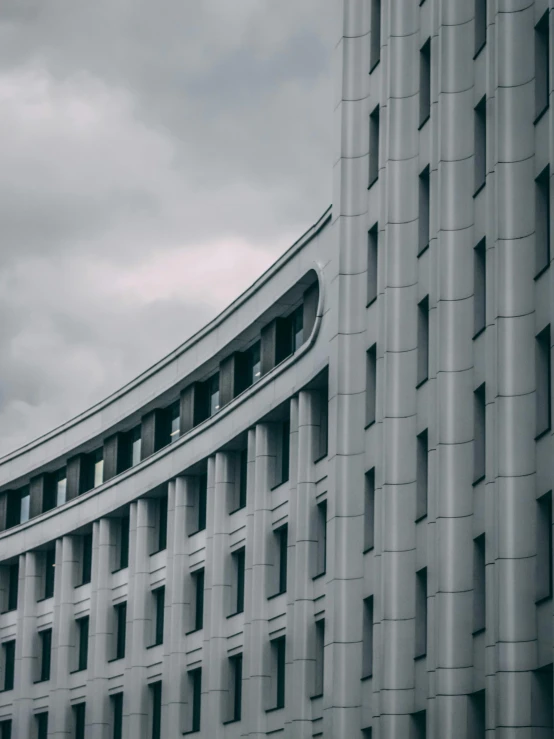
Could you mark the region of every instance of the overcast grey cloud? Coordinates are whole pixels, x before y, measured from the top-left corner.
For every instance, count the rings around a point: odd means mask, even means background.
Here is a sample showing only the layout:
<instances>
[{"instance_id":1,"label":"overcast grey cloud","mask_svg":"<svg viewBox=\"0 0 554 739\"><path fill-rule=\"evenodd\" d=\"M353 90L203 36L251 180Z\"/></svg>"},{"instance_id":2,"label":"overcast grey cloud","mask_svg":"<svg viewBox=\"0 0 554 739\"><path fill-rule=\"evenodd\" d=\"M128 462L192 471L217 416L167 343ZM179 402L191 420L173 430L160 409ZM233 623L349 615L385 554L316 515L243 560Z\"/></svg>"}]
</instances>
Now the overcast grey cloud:
<instances>
[{"instance_id":1,"label":"overcast grey cloud","mask_svg":"<svg viewBox=\"0 0 554 739\"><path fill-rule=\"evenodd\" d=\"M0 12L0 453L11 450L76 414L126 382L190 336L252 282L329 205L331 190L331 106L332 0L57 0L2 0Z\"/></svg>"}]
</instances>

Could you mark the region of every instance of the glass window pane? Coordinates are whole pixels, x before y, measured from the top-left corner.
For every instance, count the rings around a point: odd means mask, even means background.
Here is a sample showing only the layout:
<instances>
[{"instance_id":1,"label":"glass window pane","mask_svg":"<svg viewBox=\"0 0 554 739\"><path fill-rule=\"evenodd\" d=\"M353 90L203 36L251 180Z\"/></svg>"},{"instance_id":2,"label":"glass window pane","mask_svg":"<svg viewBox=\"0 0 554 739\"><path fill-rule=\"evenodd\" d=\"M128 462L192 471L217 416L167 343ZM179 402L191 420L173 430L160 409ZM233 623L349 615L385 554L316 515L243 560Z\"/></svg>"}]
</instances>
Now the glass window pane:
<instances>
[{"instance_id":1,"label":"glass window pane","mask_svg":"<svg viewBox=\"0 0 554 739\"><path fill-rule=\"evenodd\" d=\"M139 426L132 430L131 443L131 466L134 466L140 462L141 458L141 430Z\"/></svg>"},{"instance_id":2,"label":"glass window pane","mask_svg":"<svg viewBox=\"0 0 554 739\"><path fill-rule=\"evenodd\" d=\"M66 473L65 469L61 470L57 473L56 490L56 505L58 506L62 505L66 502L67 496L67 482Z\"/></svg>"},{"instance_id":3,"label":"glass window pane","mask_svg":"<svg viewBox=\"0 0 554 739\"><path fill-rule=\"evenodd\" d=\"M20 515L20 523L23 523L29 520L30 508L30 496L28 491L26 490L23 494L21 498Z\"/></svg>"}]
</instances>

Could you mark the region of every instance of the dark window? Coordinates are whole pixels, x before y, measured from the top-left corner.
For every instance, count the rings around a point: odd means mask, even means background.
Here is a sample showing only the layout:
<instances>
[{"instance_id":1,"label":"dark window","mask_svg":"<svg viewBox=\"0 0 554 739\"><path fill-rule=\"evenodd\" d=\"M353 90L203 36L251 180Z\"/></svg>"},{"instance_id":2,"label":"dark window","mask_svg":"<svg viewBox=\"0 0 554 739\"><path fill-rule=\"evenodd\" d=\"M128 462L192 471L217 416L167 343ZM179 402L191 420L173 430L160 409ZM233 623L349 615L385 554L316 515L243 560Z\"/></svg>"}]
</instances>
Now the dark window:
<instances>
[{"instance_id":1,"label":"dark window","mask_svg":"<svg viewBox=\"0 0 554 739\"><path fill-rule=\"evenodd\" d=\"M420 50L420 89L419 122L420 128L429 119L431 110L431 39L428 39Z\"/></svg>"},{"instance_id":2,"label":"dark window","mask_svg":"<svg viewBox=\"0 0 554 739\"><path fill-rule=\"evenodd\" d=\"M292 348L293 352L295 352L303 345L303 306L299 306L291 315Z\"/></svg>"},{"instance_id":3,"label":"dark window","mask_svg":"<svg viewBox=\"0 0 554 739\"><path fill-rule=\"evenodd\" d=\"M381 0L371 0L371 15L370 48L370 73L380 60L381 40Z\"/></svg>"},{"instance_id":4,"label":"dark window","mask_svg":"<svg viewBox=\"0 0 554 739\"><path fill-rule=\"evenodd\" d=\"M245 577L245 549L242 548L232 553L232 557L234 565L235 575L235 584L234 595L235 593L234 613L240 613L244 612Z\"/></svg>"},{"instance_id":5,"label":"dark window","mask_svg":"<svg viewBox=\"0 0 554 739\"><path fill-rule=\"evenodd\" d=\"M127 606L125 601L114 606L115 619L116 623L116 642L115 659L121 659L125 657L126 639L126 628Z\"/></svg>"},{"instance_id":6,"label":"dark window","mask_svg":"<svg viewBox=\"0 0 554 739\"><path fill-rule=\"evenodd\" d=\"M535 116L538 118L549 105L549 11L546 11L539 22L535 27Z\"/></svg>"},{"instance_id":7,"label":"dark window","mask_svg":"<svg viewBox=\"0 0 554 739\"><path fill-rule=\"evenodd\" d=\"M367 277L367 305L371 304L377 297L378 291L378 224L375 224L368 232L368 254Z\"/></svg>"},{"instance_id":8,"label":"dark window","mask_svg":"<svg viewBox=\"0 0 554 739\"><path fill-rule=\"evenodd\" d=\"M426 656L427 646L427 568L423 568L416 573L416 619L415 628L416 632L415 637L415 658Z\"/></svg>"},{"instance_id":9,"label":"dark window","mask_svg":"<svg viewBox=\"0 0 554 739\"><path fill-rule=\"evenodd\" d=\"M371 468L365 475L364 515L364 551L368 551L374 547L375 517L375 468Z\"/></svg>"},{"instance_id":10,"label":"dark window","mask_svg":"<svg viewBox=\"0 0 554 739\"><path fill-rule=\"evenodd\" d=\"M475 152L474 167L474 190L476 194L485 183L486 179L486 98L485 95L474 109L474 148Z\"/></svg>"},{"instance_id":11,"label":"dark window","mask_svg":"<svg viewBox=\"0 0 554 739\"><path fill-rule=\"evenodd\" d=\"M155 624L154 645L158 645L163 644L164 634L164 620L165 598L165 587L160 587L153 591L154 602L155 606Z\"/></svg>"},{"instance_id":12,"label":"dark window","mask_svg":"<svg viewBox=\"0 0 554 739\"><path fill-rule=\"evenodd\" d=\"M362 738L365 739L372 739L372 729L373 728L370 727L362 729Z\"/></svg>"},{"instance_id":13,"label":"dark window","mask_svg":"<svg viewBox=\"0 0 554 739\"><path fill-rule=\"evenodd\" d=\"M283 636L271 641L272 654L273 660L273 681L274 691L273 704L271 708L279 709L285 707L285 690L286 668L286 638Z\"/></svg>"},{"instance_id":14,"label":"dark window","mask_svg":"<svg viewBox=\"0 0 554 739\"><path fill-rule=\"evenodd\" d=\"M372 676L373 672L373 637L374 615L373 595L363 600L363 630L362 653L362 677L365 678Z\"/></svg>"},{"instance_id":15,"label":"dark window","mask_svg":"<svg viewBox=\"0 0 554 739\"><path fill-rule=\"evenodd\" d=\"M77 670L79 671L87 669L88 659L89 624L89 617L87 616L77 620L78 640L78 665Z\"/></svg>"},{"instance_id":16,"label":"dark window","mask_svg":"<svg viewBox=\"0 0 554 739\"><path fill-rule=\"evenodd\" d=\"M550 324L536 337L536 435L538 436L551 429L551 349Z\"/></svg>"},{"instance_id":17,"label":"dark window","mask_svg":"<svg viewBox=\"0 0 554 739\"><path fill-rule=\"evenodd\" d=\"M112 739L123 739L123 692L119 692L111 695L112 716L113 726Z\"/></svg>"},{"instance_id":18,"label":"dark window","mask_svg":"<svg viewBox=\"0 0 554 739\"><path fill-rule=\"evenodd\" d=\"M278 565L279 569L278 574L278 595L287 591L287 575L288 553L288 525L283 525L275 531L278 547Z\"/></svg>"},{"instance_id":19,"label":"dark window","mask_svg":"<svg viewBox=\"0 0 554 739\"><path fill-rule=\"evenodd\" d=\"M552 492L550 491L537 500L537 546L536 569L536 600L539 601L553 596L553 568L552 564L553 550L552 515Z\"/></svg>"},{"instance_id":20,"label":"dark window","mask_svg":"<svg viewBox=\"0 0 554 739\"><path fill-rule=\"evenodd\" d=\"M380 110L378 105L370 115L369 122L369 180L368 184L369 188L378 178L379 172L379 149L380 127Z\"/></svg>"},{"instance_id":21,"label":"dark window","mask_svg":"<svg viewBox=\"0 0 554 739\"><path fill-rule=\"evenodd\" d=\"M238 654L229 658L230 667L231 683L230 689L231 693L232 721L241 721L242 703L242 678L243 656L242 654Z\"/></svg>"},{"instance_id":22,"label":"dark window","mask_svg":"<svg viewBox=\"0 0 554 739\"><path fill-rule=\"evenodd\" d=\"M246 507L247 497L247 488L248 466L248 449L242 449L239 454L239 492L238 509Z\"/></svg>"},{"instance_id":23,"label":"dark window","mask_svg":"<svg viewBox=\"0 0 554 739\"><path fill-rule=\"evenodd\" d=\"M286 419L277 427L276 452L275 487L289 480L290 472L290 420Z\"/></svg>"},{"instance_id":24,"label":"dark window","mask_svg":"<svg viewBox=\"0 0 554 739\"><path fill-rule=\"evenodd\" d=\"M327 501L323 501L317 505L316 510L316 576L325 574L326 570L327 538Z\"/></svg>"},{"instance_id":25,"label":"dark window","mask_svg":"<svg viewBox=\"0 0 554 739\"><path fill-rule=\"evenodd\" d=\"M484 534L474 539L473 582L474 580L473 607L473 632L476 633L481 631L486 628L486 561L485 536Z\"/></svg>"},{"instance_id":26,"label":"dark window","mask_svg":"<svg viewBox=\"0 0 554 739\"><path fill-rule=\"evenodd\" d=\"M7 719L0 722L0 739L11 739L12 735L12 723L11 719Z\"/></svg>"},{"instance_id":27,"label":"dark window","mask_svg":"<svg viewBox=\"0 0 554 739\"><path fill-rule=\"evenodd\" d=\"M197 531L205 530L206 526L207 502L207 475L203 474L198 477L198 490L197 509L198 519L197 517L198 526Z\"/></svg>"},{"instance_id":28,"label":"dark window","mask_svg":"<svg viewBox=\"0 0 554 739\"><path fill-rule=\"evenodd\" d=\"M7 610L9 611L16 610L18 606L19 575L19 563L17 562L9 566L8 571L8 605Z\"/></svg>"},{"instance_id":29,"label":"dark window","mask_svg":"<svg viewBox=\"0 0 554 739\"><path fill-rule=\"evenodd\" d=\"M418 339L417 362L417 385L419 386L428 379L429 373L429 299L427 295L418 305Z\"/></svg>"},{"instance_id":30,"label":"dark window","mask_svg":"<svg viewBox=\"0 0 554 739\"><path fill-rule=\"evenodd\" d=\"M484 478L486 471L486 437L485 433L486 413L486 403L485 382L474 392L474 483Z\"/></svg>"},{"instance_id":31,"label":"dark window","mask_svg":"<svg viewBox=\"0 0 554 739\"><path fill-rule=\"evenodd\" d=\"M46 681L50 679L51 665L52 630L53 629L46 629L39 632L39 636L41 644L41 658L40 681Z\"/></svg>"},{"instance_id":32,"label":"dark window","mask_svg":"<svg viewBox=\"0 0 554 739\"><path fill-rule=\"evenodd\" d=\"M468 736L472 739L485 739L486 735L486 704L485 689L469 695L468 708Z\"/></svg>"},{"instance_id":33,"label":"dark window","mask_svg":"<svg viewBox=\"0 0 554 739\"><path fill-rule=\"evenodd\" d=\"M426 729L426 711L425 710L412 714L411 713L412 721L412 725L413 731L410 739L426 739L427 734Z\"/></svg>"},{"instance_id":34,"label":"dark window","mask_svg":"<svg viewBox=\"0 0 554 739\"><path fill-rule=\"evenodd\" d=\"M92 560L92 553L93 543L92 534L87 534L82 537L82 558L81 581L81 585L91 582Z\"/></svg>"},{"instance_id":35,"label":"dark window","mask_svg":"<svg viewBox=\"0 0 554 739\"><path fill-rule=\"evenodd\" d=\"M59 506L65 503L67 499L67 476L66 469L65 467L54 473L55 478L55 482L56 506Z\"/></svg>"},{"instance_id":36,"label":"dark window","mask_svg":"<svg viewBox=\"0 0 554 739\"><path fill-rule=\"evenodd\" d=\"M534 670L532 674L531 697L531 711L532 723L536 732L531 735L534 737L551 737L553 728L554 702L553 664L551 663L541 668ZM544 729L543 733L540 729Z\"/></svg>"},{"instance_id":37,"label":"dark window","mask_svg":"<svg viewBox=\"0 0 554 739\"><path fill-rule=\"evenodd\" d=\"M324 689L324 658L325 636L325 619L321 619L315 622L315 649L314 672L314 689L313 696L315 697L323 695Z\"/></svg>"},{"instance_id":38,"label":"dark window","mask_svg":"<svg viewBox=\"0 0 554 739\"><path fill-rule=\"evenodd\" d=\"M158 501L158 532L157 551L161 551L167 549L167 534L168 512L168 496L162 496Z\"/></svg>"},{"instance_id":39,"label":"dark window","mask_svg":"<svg viewBox=\"0 0 554 739\"><path fill-rule=\"evenodd\" d=\"M549 166L547 166L535 180L535 205L536 209L535 216L535 270L536 276L549 266L550 260L550 179Z\"/></svg>"},{"instance_id":40,"label":"dark window","mask_svg":"<svg viewBox=\"0 0 554 739\"><path fill-rule=\"evenodd\" d=\"M2 645L4 652L4 683L3 690L6 691L12 690L14 686L15 655L16 640L12 640L3 643Z\"/></svg>"},{"instance_id":41,"label":"dark window","mask_svg":"<svg viewBox=\"0 0 554 739\"><path fill-rule=\"evenodd\" d=\"M261 375L261 345L258 340L248 351L248 364L249 370L248 375L248 385L252 385L260 379Z\"/></svg>"},{"instance_id":42,"label":"dark window","mask_svg":"<svg viewBox=\"0 0 554 739\"><path fill-rule=\"evenodd\" d=\"M201 702L202 680L202 668L198 668L188 672L192 699L191 702L192 706L191 727L191 732L199 732L201 725Z\"/></svg>"},{"instance_id":43,"label":"dark window","mask_svg":"<svg viewBox=\"0 0 554 739\"><path fill-rule=\"evenodd\" d=\"M317 415L314 419L314 452L313 457L316 462L328 455L328 386L323 390L316 391L316 409Z\"/></svg>"},{"instance_id":44,"label":"dark window","mask_svg":"<svg viewBox=\"0 0 554 739\"><path fill-rule=\"evenodd\" d=\"M167 410L168 415L169 433L169 442L171 443L177 440L180 435L180 401L176 401L169 406Z\"/></svg>"},{"instance_id":45,"label":"dark window","mask_svg":"<svg viewBox=\"0 0 554 739\"><path fill-rule=\"evenodd\" d=\"M203 628L204 600L204 581L205 577L204 570L203 568L193 572L191 575L194 589L194 630L198 630Z\"/></svg>"},{"instance_id":46,"label":"dark window","mask_svg":"<svg viewBox=\"0 0 554 739\"><path fill-rule=\"evenodd\" d=\"M474 249L474 335L479 334L486 326L486 242L483 238Z\"/></svg>"},{"instance_id":47,"label":"dark window","mask_svg":"<svg viewBox=\"0 0 554 739\"><path fill-rule=\"evenodd\" d=\"M141 426L139 425L131 429L129 438L130 450L130 462L131 466L137 465L141 460Z\"/></svg>"},{"instance_id":48,"label":"dark window","mask_svg":"<svg viewBox=\"0 0 554 739\"><path fill-rule=\"evenodd\" d=\"M130 520L129 516L126 516L119 519L119 569L123 569L128 567L129 559L129 542Z\"/></svg>"},{"instance_id":49,"label":"dark window","mask_svg":"<svg viewBox=\"0 0 554 739\"><path fill-rule=\"evenodd\" d=\"M209 416L214 415L219 410L220 406L219 372L217 373L207 380L208 392L208 406Z\"/></svg>"},{"instance_id":50,"label":"dark window","mask_svg":"<svg viewBox=\"0 0 554 739\"><path fill-rule=\"evenodd\" d=\"M428 509L428 430L426 429L417 436L417 489L416 512L416 521L427 515Z\"/></svg>"},{"instance_id":51,"label":"dark window","mask_svg":"<svg viewBox=\"0 0 554 739\"><path fill-rule=\"evenodd\" d=\"M43 598L50 598L54 596L55 576L55 549L51 548L44 552L44 585Z\"/></svg>"},{"instance_id":52,"label":"dark window","mask_svg":"<svg viewBox=\"0 0 554 739\"><path fill-rule=\"evenodd\" d=\"M84 701L73 706L74 722L75 731L74 733L75 739L85 739L85 727L86 705Z\"/></svg>"},{"instance_id":53,"label":"dark window","mask_svg":"<svg viewBox=\"0 0 554 739\"><path fill-rule=\"evenodd\" d=\"M161 724L162 702L162 683L160 680L149 685L151 694L152 710L152 728L151 735L152 739L161 739Z\"/></svg>"},{"instance_id":54,"label":"dark window","mask_svg":"<svg viewBox=\"0 0 554 739\"><path fill-rule=\"evenodd\" d=\"M43 711L43 712L36 714L35 715L36 724L37 730L36 734L38 739L47 739L48 735L48 712Z\"/></svg>"},{"instance_id":55,"label":"dark window","mask_svg":"<svg viewBox=\"0 0 554 739\"><path fill-rule=\"evenodd\" d=\"M377 362L376 343L366 353L366 427L375 422L376 418L376 391L377 369Z\"/></svg>"},{"instance_id":56,"label":"dark window","mask_svg":"<svg viewBox=\"0 0 554 739\"><path fill-rule=\"evenodd\" d=\"M419 176L419 212L418 235L418 256L422 254L429 246L430 236L430 172L429 165L423 169Z\"/></svg>"},{"instance_id":57,"label":"dark window","mask_svg":"<svg viewBox=\"0 0 554 739\"><path fill-rule=\"evenodd\" d=\"M486 43L487 29L487 0L475 0L475 57Z\"/></svg>"}]
</instances>

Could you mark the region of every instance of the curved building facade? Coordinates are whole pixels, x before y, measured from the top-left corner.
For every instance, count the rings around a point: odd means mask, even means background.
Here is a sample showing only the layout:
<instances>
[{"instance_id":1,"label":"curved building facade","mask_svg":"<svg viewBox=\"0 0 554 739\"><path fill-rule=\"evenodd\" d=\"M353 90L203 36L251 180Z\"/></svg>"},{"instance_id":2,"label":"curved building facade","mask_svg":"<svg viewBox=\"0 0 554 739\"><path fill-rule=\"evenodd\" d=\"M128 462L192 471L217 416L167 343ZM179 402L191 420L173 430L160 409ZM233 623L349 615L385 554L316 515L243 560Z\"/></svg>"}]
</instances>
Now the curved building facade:
<instances>
[{"instance_id":1,"label":"curved building facade","mask_svg":"<svg viewBox=\"0 0 554 739\"><path fill-rule=\"evenodd\" d=\"M260 279L211 324L143 375L81 416L0 460L0 736L4 739L170 739L191 733L207 739L273 737L344 739L547 739L554 733L553 651L554 647L551 386L551 319L554 309L550 246L551 64L550 3L545 0L336 0L334 206Z\"/></svg>"}]
</instances>

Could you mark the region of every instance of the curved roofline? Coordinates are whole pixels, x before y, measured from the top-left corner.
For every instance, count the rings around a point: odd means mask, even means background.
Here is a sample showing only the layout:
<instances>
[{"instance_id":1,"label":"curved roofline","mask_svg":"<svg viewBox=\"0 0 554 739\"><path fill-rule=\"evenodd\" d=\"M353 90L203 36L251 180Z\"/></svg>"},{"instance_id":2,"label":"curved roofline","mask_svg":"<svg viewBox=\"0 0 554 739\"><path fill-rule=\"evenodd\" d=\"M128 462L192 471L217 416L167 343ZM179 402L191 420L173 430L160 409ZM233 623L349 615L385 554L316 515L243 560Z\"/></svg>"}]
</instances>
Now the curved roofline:
<instances>
[{"instance_id":1,"label":"curved roofline","mask_svg":"<svg viewBox=\"0 0 554 739\"><path fill-rule=\"evenodd\" d=\"M248 300L266 283L309 241L327 224L331 217L332 206L330 205L313 225L309 228L267 269L249 287L208 323L175 349L120 388L95 404L72 418L29 442L15 449L0 457L0 465L34 448L43 442L69 429L78 423L104 408L133 389L187 351L205 336L215 329L243 304Z\"/></svg>"}]
</instances>

